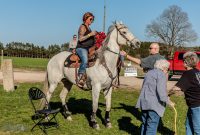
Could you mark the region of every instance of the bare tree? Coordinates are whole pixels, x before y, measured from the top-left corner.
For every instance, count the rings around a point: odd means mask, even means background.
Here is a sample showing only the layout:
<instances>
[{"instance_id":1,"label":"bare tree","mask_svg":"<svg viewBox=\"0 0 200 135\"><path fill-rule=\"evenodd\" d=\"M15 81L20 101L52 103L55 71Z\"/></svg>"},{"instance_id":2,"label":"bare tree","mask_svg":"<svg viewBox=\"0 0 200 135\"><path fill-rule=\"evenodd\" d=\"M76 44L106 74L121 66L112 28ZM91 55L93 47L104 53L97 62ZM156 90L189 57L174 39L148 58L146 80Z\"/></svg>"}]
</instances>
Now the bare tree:
<instances>
[{"instance_id":1,"label":"bare tree","mask_svg":"<svg viewBox=\"0 0 200 135\"><path fill-rule=\"evenodd\" d=\"M148 36L153 37L160 40L162 42L171 46L171 47L178 46L182 46L186 44L194 41L198 38L196 33L193 29L192 31L192 26L190 22L189 21L188 16L186 12L183 12L181 8L175 5L171 6L168 9L164 10L162 14L156 20L152 21L152 23L148 25L147 24L146 31Z\"/></svg>"}]
</instances>

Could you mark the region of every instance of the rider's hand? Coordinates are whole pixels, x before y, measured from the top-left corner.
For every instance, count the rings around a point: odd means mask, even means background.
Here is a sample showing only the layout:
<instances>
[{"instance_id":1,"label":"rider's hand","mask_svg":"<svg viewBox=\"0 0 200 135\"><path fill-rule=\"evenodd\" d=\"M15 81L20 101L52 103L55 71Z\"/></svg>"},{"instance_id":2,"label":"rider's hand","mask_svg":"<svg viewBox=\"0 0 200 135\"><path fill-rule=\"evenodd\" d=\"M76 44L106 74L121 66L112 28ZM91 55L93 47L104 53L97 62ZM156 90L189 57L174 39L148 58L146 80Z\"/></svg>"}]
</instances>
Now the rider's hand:
<instances>
[{"instance_id":1,"label":"rider's hand","mask_svg":"<svg viewBox=\"0 0 200 135\"><path fill-rule=\"evenodd\" d=\"M95 36L97 33L97 31L93 31L89 34L92 36Z\"/></svg>"}]
</instances>

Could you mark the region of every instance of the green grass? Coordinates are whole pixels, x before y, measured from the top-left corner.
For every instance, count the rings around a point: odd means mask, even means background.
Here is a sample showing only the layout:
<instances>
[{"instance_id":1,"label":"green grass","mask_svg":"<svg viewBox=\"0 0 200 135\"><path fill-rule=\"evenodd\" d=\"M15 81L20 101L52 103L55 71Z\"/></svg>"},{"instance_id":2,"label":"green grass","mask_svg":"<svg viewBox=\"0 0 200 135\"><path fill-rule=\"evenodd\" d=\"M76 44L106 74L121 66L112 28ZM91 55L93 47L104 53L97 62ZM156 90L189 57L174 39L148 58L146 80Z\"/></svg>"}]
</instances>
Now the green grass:
<instances>
[{"instance_id":1,"label":"green grass","mask_svg":"<svg viewBox=\"0 0 200 135\"><path fill-rule=\"evenodd\" d=\"M32 58L16 57L4 57L4 59L12 59L13 64L13 68L18 68L28 70L46 70L47 62L48 64L49 59L36 58Z\"/></svg>"},{"instance_id":2,"label":"green grass","mask_svg":"<svg viewBox=\"0 0 200 135\"><path fill-rule=\"evenodd\" d=\"M140 131L139 127L141 123L140 118L140 111L134 108L139 95L138 91L122 89L114 90L112 96L112 105L111 116L112 128L107 130L102 122L102 118L104 118L105 112L105 107L104 98L102 94L100 95L99 108L97 119L101 129L98 131L91 128L88 121L91 111L91 91L83 91L74 87L67 97L68 101L68 107L72 113L72 117L73 121L69 122L59 113L57 117L60 125L59 130L52 128L47 131L51 135L55 134L58 135L73 135L77 134L88 135L92 134L97 135L109 135L113 134L118 135L126 135L131 134L138 135ZM0 96L1 94L0 103L0 134L23 135L31 135L30 129L34 125L30 117L33 113L32 105L30 103L28 97L28 89L33 86L37 87L42 88L42 84L38 83L32 84L18 84L17 89L13 92L5 92L0 85ZM185 129L184 125L186 114L187 107L186 107L184 99L182 96L175 96L171 99L177 103L176 107L178 114L177 127L179 135L185 134ZM173 110L167 107L165 114L158 130L158 134L169 135L173 133L174 114ZM60 105L59 93L61 89L61 84L56 90L52 97L51 102L55 105ZM37 128L32 134L37 135L42 134L42 132Z\"/></svg>"}]
</instances>

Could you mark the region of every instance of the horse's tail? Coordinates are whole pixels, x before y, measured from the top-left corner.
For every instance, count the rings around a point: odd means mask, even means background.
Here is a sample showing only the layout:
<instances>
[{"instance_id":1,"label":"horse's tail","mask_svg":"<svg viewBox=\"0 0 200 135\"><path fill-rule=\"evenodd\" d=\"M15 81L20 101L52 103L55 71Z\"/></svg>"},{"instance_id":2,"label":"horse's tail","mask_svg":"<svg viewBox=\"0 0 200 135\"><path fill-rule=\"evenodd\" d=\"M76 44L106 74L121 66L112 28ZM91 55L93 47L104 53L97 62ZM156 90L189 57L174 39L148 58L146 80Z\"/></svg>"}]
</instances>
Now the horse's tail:
<instances>
[{"instance_id":1,"label":"horse's tail","mask_svg":"<svg viewBox=\"0 0 200 135\"><path fill-rule=\"evenodd\" d=\"M43 92L46 96L49 89L49 84L48 77L48 73L46 72L45 80L44 83L43 88ZM43 108L44 108L46 104L46 100L44 99L42 99L40 103L40 107Z\"/></svg>"}]
</instances>

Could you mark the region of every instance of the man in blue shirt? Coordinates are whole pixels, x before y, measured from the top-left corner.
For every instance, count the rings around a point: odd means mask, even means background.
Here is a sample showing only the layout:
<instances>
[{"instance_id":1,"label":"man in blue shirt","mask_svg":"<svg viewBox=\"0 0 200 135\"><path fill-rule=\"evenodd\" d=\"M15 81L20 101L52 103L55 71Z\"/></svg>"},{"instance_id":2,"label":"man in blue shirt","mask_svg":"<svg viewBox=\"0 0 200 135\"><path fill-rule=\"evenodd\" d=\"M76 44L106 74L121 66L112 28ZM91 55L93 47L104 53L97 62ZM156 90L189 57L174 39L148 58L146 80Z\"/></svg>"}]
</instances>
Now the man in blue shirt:
<instances>
[{"instance_id":1,"label":"man in blue shirt","mask_svg":"<svg viewBox=\"0 0 200 135\"><path fill-rule=\"evenodd\" d=\"M163 59L165 58L159 54L159 44L157 43L152 43L149 48L149 54L151 54L147 57L140 59L133 57L129 55L124 51L121 51L121 55L125 56L127 59L135 63L140 65L143 69L145 71L146 71L150 70L154 68L154 63L155 65L156 60Z\"/></svg>"}]
</instances>

